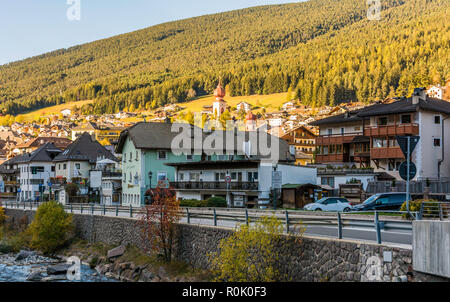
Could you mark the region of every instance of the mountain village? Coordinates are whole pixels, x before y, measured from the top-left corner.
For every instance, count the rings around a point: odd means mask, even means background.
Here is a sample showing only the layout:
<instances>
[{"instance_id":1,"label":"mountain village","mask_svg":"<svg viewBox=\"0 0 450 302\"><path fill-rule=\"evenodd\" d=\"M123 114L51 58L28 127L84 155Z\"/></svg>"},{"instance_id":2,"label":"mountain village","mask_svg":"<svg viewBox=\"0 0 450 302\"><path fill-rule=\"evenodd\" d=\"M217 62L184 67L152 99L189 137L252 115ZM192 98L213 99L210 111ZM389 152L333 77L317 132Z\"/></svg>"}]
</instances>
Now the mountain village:
<instances>
[{"instance_id":1,"label":"mountain village","mask_svg":"<svg viewBox=\"0 0 450 302\"><path fill-rule=\"evenodd\" d=\"M450 79L446 87L436 86L415 89L409 98L391 98L368 105L360 103L344 103L334 107L314 108L303 106L299 100L286 101L276 112L254 114L252 104L243 101L233 108L227 105L225 89L219 84L214 93L215 101L211 106L204 106L201 116L211 120L240 120L246 128L237 130L248 134L265 125L267 137L275 136L280 152L275 165L266 165L261 154L251 155L238 143L231 152L217 152L212 155L186 152L179 155L170 145L176 134L171 131L173 124L181 121L178 112L182 106L173 104L157 110L151 115L123 112L111 115L93 116L78 115L68 107L56 115L42 117L40 122L20 123L16 121L0 128L0 178L1 201L42 201L55 199L64 204L75 203L88 203L140 207L149 203L148 190L159 186L169 186L176 190L179 200L205 200L211 197L224 197L229 207L248 208L265 208L272 205L274 197L277 205L286 208L303 208L308 204L324 197L345 197L357 204L374 194L389 192L404 192L405 183L400 174L400 167L405 158L397 140L397 136L419 136L420 140L412 155L417 171L411 187L422 186L416 191L412 190L412 196L417 199L432 195L434 199L445 200L450 196L447 184L450 177L450 157L446 151L450 144L446 137L450 130L447 120L450 116L450 102L444 99L450 89ZM280 184L274 184L274 172L278 172Z\"/></svg>"}]
</instances>

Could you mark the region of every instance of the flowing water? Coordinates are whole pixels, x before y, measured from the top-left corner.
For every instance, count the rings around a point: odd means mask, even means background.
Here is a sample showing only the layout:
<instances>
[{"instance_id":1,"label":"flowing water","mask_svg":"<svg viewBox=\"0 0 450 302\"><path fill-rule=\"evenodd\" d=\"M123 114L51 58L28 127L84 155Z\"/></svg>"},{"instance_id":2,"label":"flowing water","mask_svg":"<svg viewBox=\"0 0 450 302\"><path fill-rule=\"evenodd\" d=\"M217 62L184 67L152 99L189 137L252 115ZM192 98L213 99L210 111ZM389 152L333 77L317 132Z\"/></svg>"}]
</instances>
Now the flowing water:
<instances>
[{"instance_id":1,"label":"flowing water","mask_svg":"<svg viewBox=\"0 0 450 302\"><path fill-rule=\"evenodd\" d=\"M27 263L27 261L12 261L14 255L4 256L6 255L0 255L0 282L27 282L27 277L35 272L41 272L46 278L46 269L49 265L53 265L55 264L54 260L48 259L48 263L45 259L41 259L40 263ZM81 280L75 282L117 282L117 280L109 278L103 275L98 274L97 272L86 265L81 265ZM57 282L72 282L67 280L62 280L60 281L54 281Z\"/></svg>"}]
</instances>

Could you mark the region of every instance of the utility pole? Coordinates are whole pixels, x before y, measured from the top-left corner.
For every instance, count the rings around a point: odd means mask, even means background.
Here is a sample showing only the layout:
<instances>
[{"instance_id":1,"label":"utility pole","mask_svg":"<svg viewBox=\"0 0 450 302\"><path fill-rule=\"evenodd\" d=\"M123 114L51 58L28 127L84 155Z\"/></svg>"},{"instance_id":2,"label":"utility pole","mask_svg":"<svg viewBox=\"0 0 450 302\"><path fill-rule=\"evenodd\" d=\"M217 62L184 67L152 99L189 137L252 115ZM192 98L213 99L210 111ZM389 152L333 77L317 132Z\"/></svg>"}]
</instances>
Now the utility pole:
<instances>
[{"instance_id":1,"label":"utility pole","mask_svg":"<svg viewBox=\"0 0 450 302\"><path fill-rule=\"evenodd\" d=\"M411 200L410 193L410 162L411 152L410 148L411 146L411 138L409 135L407 138L407 181L406 185L407 201L407 207L408 217L410 217L410 198Z\"/></svg>"}]
</instances>

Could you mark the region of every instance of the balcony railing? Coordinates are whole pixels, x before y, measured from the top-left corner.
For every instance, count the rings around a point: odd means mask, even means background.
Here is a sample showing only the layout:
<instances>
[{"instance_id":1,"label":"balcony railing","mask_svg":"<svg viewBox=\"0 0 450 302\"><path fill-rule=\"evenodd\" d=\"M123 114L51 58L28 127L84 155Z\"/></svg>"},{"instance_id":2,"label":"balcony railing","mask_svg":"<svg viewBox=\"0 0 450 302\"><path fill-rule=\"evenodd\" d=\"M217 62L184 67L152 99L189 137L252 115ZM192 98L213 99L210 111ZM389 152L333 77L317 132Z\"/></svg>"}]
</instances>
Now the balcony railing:
<instances>
[{"instance_id":1,"label":"balcony railing","mask_svg":"<svg viewBox=\"0 0 450 302\"><path fill-rule=\"evenodd\" d=\"M337 134L329 135L322 135L316 138L316 145L320 146L323 145L336 145L350 143L354 140L355 137L364 135L360 132L358 133Z\"/></svg>"},{"instance_id":2,"label":"balcony railing","mask_svg":"<svg viewBox=\"0 0 450 302\"><path fill-rule=\"evenodd\" d=\"M316 155L316 162L319 163L329 163L340 162L344 162L344 155L342 154L329 154L327 155Z\"/></svg>"},{"instance_id":3,"label":"balcony railing","mask_svg":"<svg viewBox=\"0 0 450 302\"><path fill-rule=\"evenodd\" d=\"M370 136L374 137L381 136L386 136L409 135L418 135L419 133L419 125L417 124L400 124L398 125L388 125L372 127L366 127L364 131L365 136Z\"/></svg>"},{"instance_id":4,"label":"balcony railing","mask_svg":"<svg viewBox=\"0 0 450 302\"><path fill-rule=\"evenodd\" d=\"M199 181L197 182L173 182L170 184L172 188L176 189L187 190L233 190L254 191L258 191L258 182L232 182L228 185L225 181L219 182L213 182Z\"/></svg>"},{"instance_id":5,"label":"balcony railing","mask_svg":"<svg viewBox=\"0 0 450 302\"><path fill-rule=\"evenodd\" d=\"M385 159L387 158L404 159L405 157L400 147L396 147L394 148L373 148L371 151L371 159Z\"/></svg>"}]
</instances>

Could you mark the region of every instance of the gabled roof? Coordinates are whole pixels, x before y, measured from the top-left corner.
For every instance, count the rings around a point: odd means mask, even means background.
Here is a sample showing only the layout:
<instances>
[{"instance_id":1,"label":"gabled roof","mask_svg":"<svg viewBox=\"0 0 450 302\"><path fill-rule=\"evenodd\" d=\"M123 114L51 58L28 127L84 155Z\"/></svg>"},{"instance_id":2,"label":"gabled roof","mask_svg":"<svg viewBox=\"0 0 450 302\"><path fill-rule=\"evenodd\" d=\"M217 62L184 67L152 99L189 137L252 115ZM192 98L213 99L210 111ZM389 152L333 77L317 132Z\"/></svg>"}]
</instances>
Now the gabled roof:
<instances>
[{"instance_id":1,"label":"gabled roof","mask_svg":"<svg viewBox=\"0 0 450 302\"><path fill-rule=\"evenodd\" d=\"M66 138L56 137L38 137L23 144L17 145L16 148L23 148L38 147L50 142L55 144L55 146L61 149L64 149L72 143L71 139Z\"/></svg>"},{"instance_id":2,"label":"gabled roof","mask_svg":"<svg viewBox=\"0 0 450 302\"><path fill-rule=\"evenodd\" d=\"M417 104L413 104L413 97L408 98L404 98L388 103L379 103L357 110L347 112L347 113L327 118L313 122L309 125L317 126L331 124L338 124L359 121L361 121L372 116L376 116L394 114L411 113L421 111L430 111L450 115L450 102L435 98L428 97L419 100Z\"/></svg>"},{"instance_id":3,"label":"gabled roof","mask_svg":"<svg viewBox=\"0 0 450 302\"><path fill-rule=\"evenodd\" d=\"M172 150L172 140L181 133L172 132L172 124L168 123L139 123L122 132L116 150L117 153L122 153L126 141L129 137L137 149L164 150ZM227 132L218 130L210 134L195 126L190 126L202 132L202 141L204 142L207 136L209 141L212 141L225 140L222 144L225 151L228 143L227 138ZM279 161L294 161L295 157L290 154L290 147L285 141L275 136L275 142L279 147ZM243 145L238 143L238 132L234 133L234 149L239 152L243 152ZM267 135L267 148L271 148L271 143L270 134L258 132L259 140L261 135ZM239 132L244 135L247 141L251 132ZM191 145L194 149L194 137L191 137ZM256 157L262 159L267 157L258 154ZM256 149L256 146L250 147ZM179 124L185 126L187 124ZM202 144L207 146L209 144Z\"/></svg>"},{"instance_id":4,"label":"gabled roof","mask_svg":"<svg viewBox=\"0 0 450 302\"><path fill-rule=\"evenodd\" d=\"M54 160L55 162L70 161L88 161L91 163L96 163L99 157L105 158L113 160L117 162L119 161L112 153L105 148L97 141L92 139L91 135L87 133L83 133L78 139L68 146L66 150L57 156Z\"/></svg>"},{"instance_id":5,"label":"gabled roof","mask_svg":"<svg viewBox=\"0 0 450 302\"><path fill-rule=\"evenodd\" d=\"M446 114L450 116L450 102L445 101L440 99L427 97L426 100L422 99L419 100L418 104L413 104L412 98L406 98L387 104L377 104L366 108L362 110L363 111L357 115L364 117L383 115L391 114L408 113L417 112L421 110L426 111L437 112Z\"/></svg>"},{"instance_id":6,"label":"gabled roof","mask_svg":"<svg viewBox=\"0 0 450 302\"><path fill-rule=\"evenodd\" d=\"M98 128L98 125L96 123L92 122L88 122L88 123L80 125L72 129L74 131L79 131L86 130L90 131L99 129Z\"/></svg>"},{"instance_id":7,"label":"gabled roof","mask_svg":"<svg viewBox=\"0 0 450 302\"><path fill-rule=\"evenodd\" d=\"M56 147L55 144L50 142L51 143L47 143L36 150L30 153L25 154L21 156L19 156L15 159L15 163L21 164L19 163L38 162L52 162L55 157L62 152L62 150Z\"/></svg>"}]
</instances>

